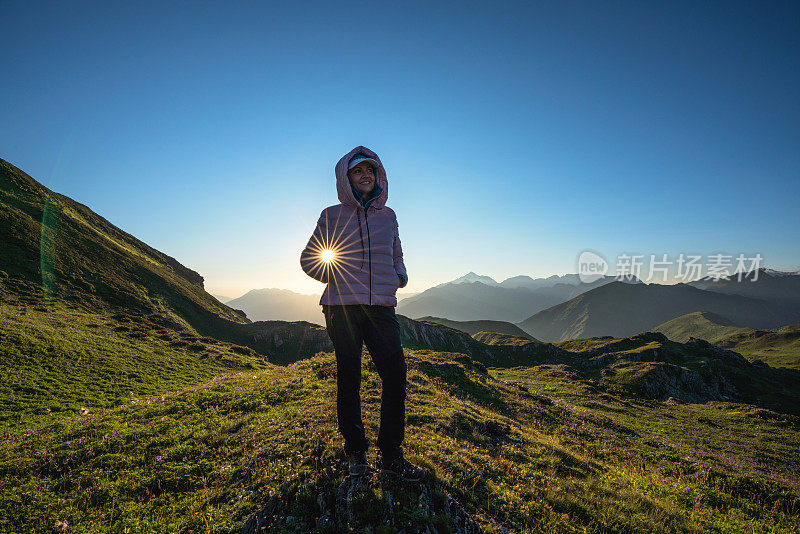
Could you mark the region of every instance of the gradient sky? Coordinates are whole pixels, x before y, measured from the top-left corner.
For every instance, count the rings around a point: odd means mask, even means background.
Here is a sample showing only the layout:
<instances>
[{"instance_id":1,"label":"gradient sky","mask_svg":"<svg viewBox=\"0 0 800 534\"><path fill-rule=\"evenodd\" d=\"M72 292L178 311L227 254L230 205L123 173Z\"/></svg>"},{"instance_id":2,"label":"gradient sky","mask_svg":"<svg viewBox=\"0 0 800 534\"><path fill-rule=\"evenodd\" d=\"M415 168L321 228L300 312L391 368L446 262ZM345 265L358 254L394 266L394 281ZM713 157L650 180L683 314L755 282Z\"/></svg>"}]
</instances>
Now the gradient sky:
<instances>
[{"instance_id":1,"label":"gradient sky","mask_svg":"<svg viewBox=\"0 0 800 534\"><path fill-rule=\"evenodd\" d=\"M126 231L201 273L210 292L235 297L252 288L279 287L310 293L324 288L301 271L298 260L322 208L337 203L333 166L342 155L360 143L378 152L389 178L389 205L396 211L410 279L407 290L415 292L473 271L501 280L514 275L544 276L575 272L579 252L590 248L613 262L618 254L762 254L766 267L799 270L800 183L800 4L793 2L648 3L557 2L555 6L462 1L450 3L196 2L33 2L0 0L0 155L52 189L81 202Z\"/></svg>"}]
</instances>

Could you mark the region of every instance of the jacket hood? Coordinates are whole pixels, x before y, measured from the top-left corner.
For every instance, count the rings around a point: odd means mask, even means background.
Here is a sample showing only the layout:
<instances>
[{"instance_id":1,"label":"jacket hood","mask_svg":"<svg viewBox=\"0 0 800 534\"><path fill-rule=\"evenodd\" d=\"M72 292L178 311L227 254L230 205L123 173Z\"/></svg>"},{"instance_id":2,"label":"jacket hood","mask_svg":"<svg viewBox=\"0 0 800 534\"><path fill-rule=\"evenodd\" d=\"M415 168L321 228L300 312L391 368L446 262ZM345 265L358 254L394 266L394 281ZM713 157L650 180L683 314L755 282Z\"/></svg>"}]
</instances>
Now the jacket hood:
<instances>
[{"instance_id":1,"label":"jacket hood","mask_svg":"<svg viewBox=\"0 0 800 534\"><path fill-rule=\"evenodd\" d=\"M337 185L337 192L339 201L343 204L352 206L356 208L361 207L361 205L353 193L347 173L349 162L356 154L362 154L378 162L378 167L376 171L376 183L381 189L380 195L371 202L370 206L380 210L385 204L388 198L388 182L385 170L377 154L371 150L363 146L357 146L339 160L335 167L335 173Z\"/></svg>"}]
</instances>

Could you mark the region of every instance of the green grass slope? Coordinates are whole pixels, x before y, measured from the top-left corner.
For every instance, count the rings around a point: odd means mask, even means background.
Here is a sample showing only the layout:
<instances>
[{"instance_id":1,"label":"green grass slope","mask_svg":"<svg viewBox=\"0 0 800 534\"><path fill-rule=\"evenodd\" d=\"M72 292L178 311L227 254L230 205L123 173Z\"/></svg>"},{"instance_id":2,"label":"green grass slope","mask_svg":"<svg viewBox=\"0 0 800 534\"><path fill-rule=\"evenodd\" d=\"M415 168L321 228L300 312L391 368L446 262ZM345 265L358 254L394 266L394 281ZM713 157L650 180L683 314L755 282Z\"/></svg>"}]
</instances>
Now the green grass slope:
<instances>
[{"instance_id":1,"label":"green grass slope","mask_svg":"<svg viewBox=\"0 0 800 534\"><path fill-rule=\"evenodd\" d=\"M409 378L406 443L407 456L428 471L428 479L456 498L477 519L502 524L518 532L767 532L790 532L796 528L800 506L800 425L796 418L736 403L680 404L638 400L599 390L564 365L482 370L465 359L454 361L451 354L408 350ZM3 436L0 447L0 531L12 532L50 531L57 521L67 521L71 532L238 532L253 512L269 509L270 522L263 525L265 532L333 532L330 528L315 529L321 517L323 497L344 481L344 456L335 423L335 358L328 352L290 366L224 374L204 384L77 417L50 413L50 419ZM370 532L455 531L445 517L420 508L414 487L394 484L353 498L354 522L370 526ZM380 380L366 356L362 370L364 418L369 436L374 439L379 419ZM393 527L374 523L389 506L401 523Z\"/></svg>"},{"instance_id":2,"label":"green grass slope","mask_svg":"<svg viewBox=\"0 0 800 534\"><path fill-rule=\"evenodd\" d=\"M774 329L761 330L745 327L740 327L720 316L709 312L694 312L669 321L652 329L654 331L663 333L673 341L684 342L691 337L704 339L719 346L739 353L752 361L761 360L773 367L784 367L800 369L800 324L790 325Z\"/></svg>"},{"instance_id":3,"label":"green grass slope","mask_svg":"<svg viewBox=\"0 0 800 534\"><path fill-rule=\"evenodd\" d=\"M539 341L534 339L527 335L523 336L519 336L508 334L499 333L494 331L480 331L472 335L473 339L485 344L494 345L519 346L523 346L531 344L535 345L542 343Z\"/></svg>"},{"instance_id":4,"label":"green grass slope","mask_svg":"<svg viewBox=\"0 0 800 534\"><path fill-rule=\"evenodd\" d=\"M774 367L784 367L796 369L800 369L800 323L769 330L755 330L734 334L718 339L715 343L720 346L740 353L752 360L759 359Z\"/></svg>"},{"instance_id":5,"label":"green grass slope","mask_svg":"<svg viewBox=\"0 0 800 534\"><path fill-rule=\"evenodd\" d=\"M183 326L201 330L208 335L223 335L232 324L247 324L247 318L224 305L204 290L202 276L118 228L85 206L67 197L51 191L13 165L0 158L0 270L10 278L35 284L41 287L47 299L82 303L88 311L102 305L120 306L139 313L157 313Z\"/></svg>"},{"instance_id":6,"label":"green grass slope","mask_svg":"<svg viewBox=\"0 0 800 534\"><path fill-rule=\"evenodd\" d=\"M82 407L92 411L121 404L142 396L158 394L174 389L204 382L223 372L264 367L266 359L251 348L200 335L190 330L176 330L160 315L134 315L124 308L98 308L92 312L74 303L43 299L40 287L14 285L14 291L9 291L10 279L0 279L0 432L61 411L74 416Z\"/></svg>"},{"instance_id":7,"label":"green grass slope","mask_svg":"<svg viewBox=\"0 0 800 534\"><path fill-rule=\"evenodd\" d=\"M263 367L266 357L243 345L255 345L252 329L259 327L204 291L202 276L122 231L86 207L49 190L9 163L0 159L0 365L0 429L14 427L50 413L66 412L74 414L83 407L90 410L118 405L133 396L150 395L207 381L225 370Z\"/></svg>"},{"instance_id":8,"label":"green grass slope","mask_svg":"<svg viewBox=\"0 0 800 534\"><path fill-rule=\"evenodd\" d=\"M649 330L664 333L671 341L686 342L691 337L704 339L713 343L720 339L731 335L754 331L748 327L742 327L715 313L704 311L697 311L677 317Z\"/></svg>"}]
</instances>

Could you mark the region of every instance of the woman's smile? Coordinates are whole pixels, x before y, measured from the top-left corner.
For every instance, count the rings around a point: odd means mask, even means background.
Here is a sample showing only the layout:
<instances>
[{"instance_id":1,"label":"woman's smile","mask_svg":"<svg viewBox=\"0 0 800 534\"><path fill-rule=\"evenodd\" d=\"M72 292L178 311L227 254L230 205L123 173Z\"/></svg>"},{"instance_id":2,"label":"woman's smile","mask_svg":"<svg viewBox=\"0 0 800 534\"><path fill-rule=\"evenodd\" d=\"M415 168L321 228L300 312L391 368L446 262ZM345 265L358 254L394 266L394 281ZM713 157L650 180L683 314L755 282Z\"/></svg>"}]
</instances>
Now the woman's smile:
<instances>
[{"instance_id":1,"label":"woman's smile","mask_svg":"<svg viewBox=\"0 0 800 534\"><path fill-rule=\"evenodd\" d=\"M348 173L354 187L363 194L367 194L373 189L375 182L375 173L373 167L367 162L362 162L352 168Z\"/></svg>"}]
</instances>

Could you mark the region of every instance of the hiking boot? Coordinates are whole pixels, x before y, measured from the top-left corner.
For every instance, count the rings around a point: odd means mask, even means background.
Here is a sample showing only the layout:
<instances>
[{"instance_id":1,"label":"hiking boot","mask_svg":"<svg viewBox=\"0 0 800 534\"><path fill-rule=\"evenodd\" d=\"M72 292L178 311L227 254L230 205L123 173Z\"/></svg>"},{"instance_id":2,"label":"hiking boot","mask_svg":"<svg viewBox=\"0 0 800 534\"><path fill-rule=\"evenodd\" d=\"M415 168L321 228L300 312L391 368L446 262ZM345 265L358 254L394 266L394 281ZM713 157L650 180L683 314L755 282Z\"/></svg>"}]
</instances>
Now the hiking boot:
<instances>
[{"instance_id":1,"label":"hiking boot","mask_svg":"<svg viewBox=\"0 0 800 534\"><path fill-rule=\"evenodd\" d=\"M360 451L356 452L352 452L348 454L349 471L350 475L359 476L365 474L372 469L366 458L365 451Z\"/></svg>"},{"instance_id":2,"label":"hiking boot","mask_svg":"<svg viewBox=\"0 0 800 534\"><path fill-rule=\"evenodd\" d=\"M396 475L406 481L415 482L422 480L425 474L423 469L409 462L401 455L387 460L380 456L378 463L381 473L388 473Z\"/></svg>"}]
</instances>

